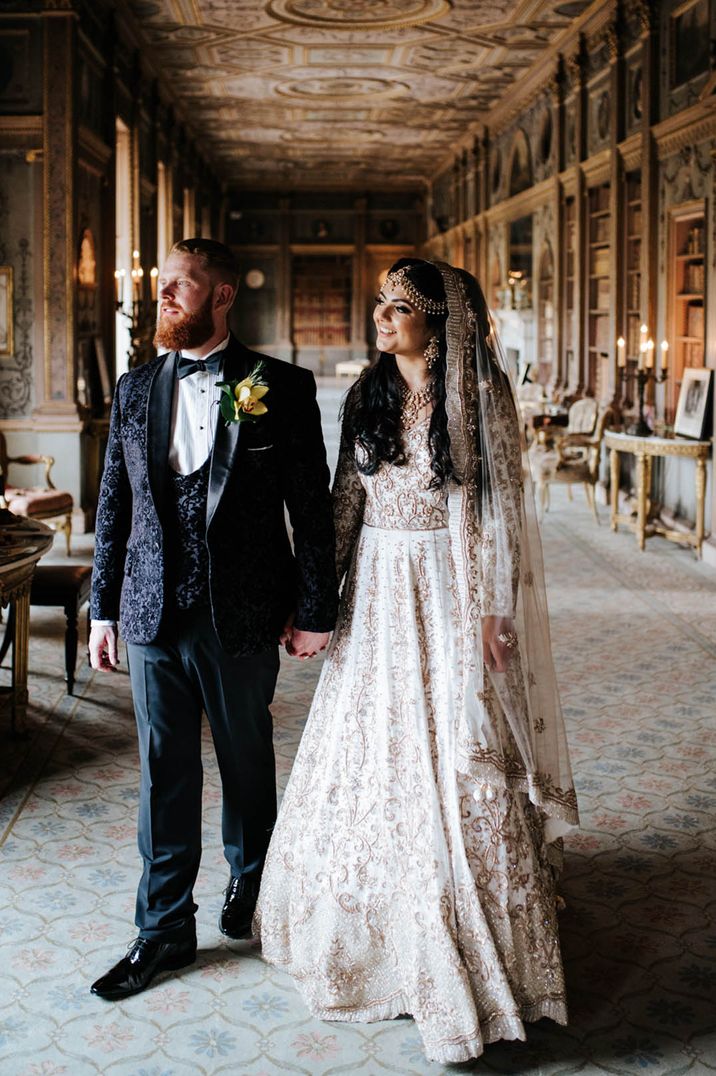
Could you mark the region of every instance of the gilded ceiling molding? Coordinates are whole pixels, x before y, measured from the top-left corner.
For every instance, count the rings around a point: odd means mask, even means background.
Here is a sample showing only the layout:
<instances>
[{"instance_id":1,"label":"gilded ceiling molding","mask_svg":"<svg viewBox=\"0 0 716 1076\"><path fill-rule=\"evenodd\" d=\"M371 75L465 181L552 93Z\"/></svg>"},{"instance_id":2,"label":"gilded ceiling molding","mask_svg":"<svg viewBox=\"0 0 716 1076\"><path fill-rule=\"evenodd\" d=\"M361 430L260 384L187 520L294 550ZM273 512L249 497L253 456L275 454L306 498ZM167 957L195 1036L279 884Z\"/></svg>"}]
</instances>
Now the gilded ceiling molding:
<instances>
[{"instance_id":1,"label":"gilded ceiling molding","mask_svg":"<svg viewBox=\"0 0 716 1076\"><path fill-rule=\"evenodd\" d=\"M379 6L366 0L355 0L350 4L334 3L326 0L270 0L266 12L281 22L314 28L327 28L345 31L357 31L371 29L402 29L426 23L450 13L450 4L445 0L405 0L401 3L394 0L383 0ZM359 17L362 8L364 17Z\"/></svg>"},{"instance_id":2,"label":"gilded ceiling molding","mask_svg":"<svg viewBox=\"0 0 716 1076\"><path fill-rule=\"evenodd\" d=\"M633 10L638 18L642 34L649 33L652 27L653 15L649 0L631 0L633 6Z\"/></svg>"},{"instance_id":3,"label":"gilded ceiling molding","mask_svg":"<svg viewBox=\"0 0 716 1076\"><path fill-rule=\"evenodd\" d=\"M615 62L618 58L620 49L619 46L619 36L615 22L613 20L609 25L604 32L604 39L609 55L610 61Z\"/></svg>"}]
</instances>

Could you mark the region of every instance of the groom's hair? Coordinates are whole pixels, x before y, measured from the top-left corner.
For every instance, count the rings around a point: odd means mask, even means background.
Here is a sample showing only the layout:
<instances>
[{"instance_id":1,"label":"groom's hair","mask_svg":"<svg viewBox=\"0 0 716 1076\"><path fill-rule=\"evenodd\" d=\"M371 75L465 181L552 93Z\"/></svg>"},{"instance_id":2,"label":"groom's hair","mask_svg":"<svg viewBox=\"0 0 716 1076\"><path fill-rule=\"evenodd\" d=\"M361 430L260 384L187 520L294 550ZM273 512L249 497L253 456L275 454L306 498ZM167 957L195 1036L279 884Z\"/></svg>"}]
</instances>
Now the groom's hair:
<instances>
[{"instance_id":1,"label":"groom's hair","mask_svg":"<svg viewBox=\"0 0 716 1076\"><path fill-rule=\"evenodd\" d=\"M218 241L206 238L196 237L181 240L174 244L169 252L193 255L202 259L203 268L207 270L216 282L226 282L237 289L239 278L239 268L237 260L230 248Z\"/></svg>"}]
</instances>

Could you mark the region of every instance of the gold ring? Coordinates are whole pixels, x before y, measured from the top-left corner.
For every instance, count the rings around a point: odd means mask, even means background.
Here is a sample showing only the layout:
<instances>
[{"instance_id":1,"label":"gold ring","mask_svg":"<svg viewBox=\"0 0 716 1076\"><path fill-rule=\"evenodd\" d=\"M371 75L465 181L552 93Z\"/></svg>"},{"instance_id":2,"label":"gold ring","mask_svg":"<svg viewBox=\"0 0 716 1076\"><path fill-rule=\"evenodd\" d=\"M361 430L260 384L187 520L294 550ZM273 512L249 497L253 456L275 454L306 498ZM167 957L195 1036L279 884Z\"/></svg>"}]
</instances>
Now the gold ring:
<instances>
[{"instance_id":1,"label":"gold ring","mask_svg":"<svg viewBox=\"0 0 716 1076\"><path fill-rule=\"evenodd\" d=\"M497 636L498 640L504 644L507 648L512 649L517 646L518 638L515 632L504 632L506 633L501 633Z\"/></svg>"}]
</instances>

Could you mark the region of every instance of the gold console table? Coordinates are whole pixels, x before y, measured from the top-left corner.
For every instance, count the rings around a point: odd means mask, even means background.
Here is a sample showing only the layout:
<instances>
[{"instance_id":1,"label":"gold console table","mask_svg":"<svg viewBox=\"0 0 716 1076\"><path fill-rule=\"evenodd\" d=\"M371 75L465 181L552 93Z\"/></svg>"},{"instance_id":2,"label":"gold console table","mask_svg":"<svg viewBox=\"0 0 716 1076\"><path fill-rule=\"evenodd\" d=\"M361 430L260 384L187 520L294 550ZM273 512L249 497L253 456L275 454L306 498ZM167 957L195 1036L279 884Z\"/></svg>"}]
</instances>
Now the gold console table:
<instances>
[{"instance_id":1,"label":"gold console table","mask_svg":"<svg viewBox=\"0 0 716 1076\"><path fill-rule=\"evenodd\" d=\"M699 558L704 537L706 474L706 462L709 457L712 445L710 441L696 441L683 438L665 438L654 436L643 437L614 431L606 431L604 437L605 446L610 452L611 528L616 532L620 523L629 527L636 535L640 549L644 550L646 537L657 534L669 540L694 547ZM651 486L652 461L654 457L677 457L695 460L696 523L693 531L683 532L668 528L652 516L652 508L650 496ZM637 520L618 512L619 473L619 452L634 455L636 459Z\"/></svg>"},{"instance_id":2,"label":"gold console table","mask_svg":"<svg viewBox=\"0 0 716 1076\"><path fill-rule=\"evenodd\" d=\"M0 693L10 696L13 732L24 733L28 696L27 685L29 638L30 591L36 563L52 545L55 533L41 522L13 515L5 509L0 508L0 602L3 607L13 601L15 608L15 632L12 650L12 682L10 688L0 688Z\"/></svg>"}]
</instances>

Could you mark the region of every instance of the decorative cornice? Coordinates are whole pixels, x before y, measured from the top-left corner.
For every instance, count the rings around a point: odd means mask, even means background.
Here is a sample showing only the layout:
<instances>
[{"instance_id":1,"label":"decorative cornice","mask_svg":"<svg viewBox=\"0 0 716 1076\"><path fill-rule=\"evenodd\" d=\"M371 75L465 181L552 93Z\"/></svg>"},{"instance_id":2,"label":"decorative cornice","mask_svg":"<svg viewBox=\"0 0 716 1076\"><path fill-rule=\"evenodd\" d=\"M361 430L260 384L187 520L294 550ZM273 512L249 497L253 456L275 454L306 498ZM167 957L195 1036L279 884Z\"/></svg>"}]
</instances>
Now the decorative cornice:
<instances>
[{"instance_id":1,"label":"decorative cornice","mask_svg":"<svg viewBox=\"0 0 716 1076\"><path fill-rule=\"evenodd\" d=\"M689 145L695 145L716 136L716 111L700 102L663 121L651 130L656 143L659 160L664 160Z\"/></svg>"},{"instance_id":2,"label":"decorative cornice","mask_svg":"<svg viewBox=\"0 0 716 1076\"><path fill-rule=\"evenodd\" d=\"M643 151L643 144L641 132L637 132L619 144L618 149L621 156L626 171L630 171L636 169L640 163Z\"/></svg>"},{"instance_id":3,"label":"decorative cornice","mask_svg":"<svg viewBox=\"0 0 716 1076\"><path fill-rule=\"evenodd\" d=\"M611 153L610 148L606 148L588 159L581 164L582 171L588 185L592 186L609 180L610 175Z\"/></svg>"},{"instance_id":4,"label":"decorative cornice","mask_svg":"<svg viewBox=\"0 0 716 1076\"><path fill-rule=\"evenodd\" d=\"M0 117L0 146L4 148L16 149L27 149L32 148L42 139L43 129L43 122L42 115L9 115Z\"/></svg>"}]
</instances>

